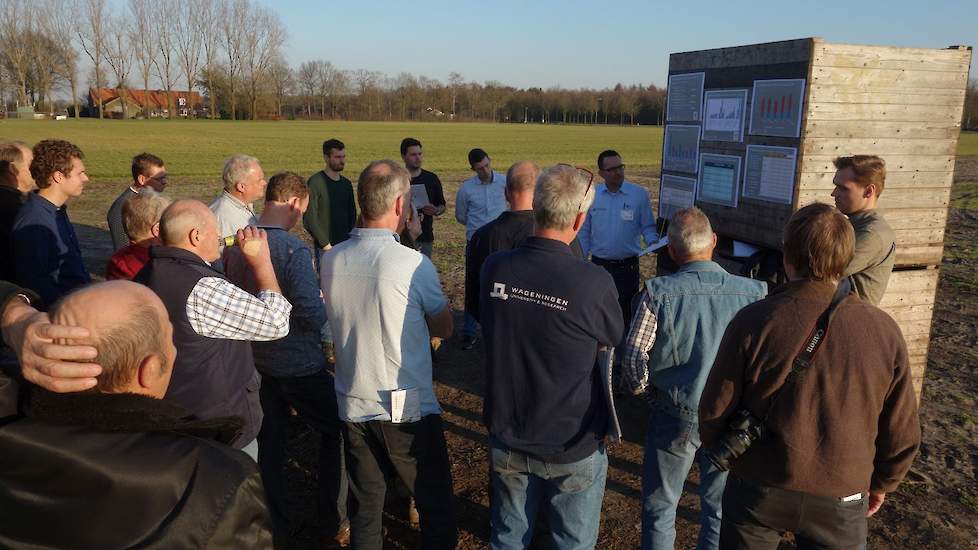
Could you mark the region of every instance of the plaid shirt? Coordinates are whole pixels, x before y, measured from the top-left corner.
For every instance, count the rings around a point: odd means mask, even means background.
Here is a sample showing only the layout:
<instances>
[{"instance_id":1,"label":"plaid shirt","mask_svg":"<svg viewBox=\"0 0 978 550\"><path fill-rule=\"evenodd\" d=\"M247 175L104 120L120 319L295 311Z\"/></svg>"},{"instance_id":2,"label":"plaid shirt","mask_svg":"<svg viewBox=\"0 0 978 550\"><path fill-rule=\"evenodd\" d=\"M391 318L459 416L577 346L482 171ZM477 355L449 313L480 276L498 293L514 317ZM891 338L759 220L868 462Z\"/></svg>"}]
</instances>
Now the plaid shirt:
<instances>
[{"instance_id":1,"label":"plaid shirt","mask_svg":"<svg viewBox=\"0 0 978 550\"><path fill-rule=\"evenodd\" d=\"M289 334L289 318L292 306L281 294L262 289L257 296L252 295L224 279L216 277L204 277L198 281L187 300L186 311L191 326L197 334L206 337L235 340L256 341L276 340Z\"/></svg>"},{"instance_id":2,"label":"plaid shirt","mask_svg":"<svg viewBox=\"0 0 978 550\"><path fill-rule=\"evenodd\" d=\"M657 326L657 319L651 308L651 297L647 289L642 292L640 302L631 323L630 329L625 341L622 354L623 382L634 395L645 393L650 400L654 397L651 393L647 391L649 374L648 369L649 352L652 348L655 342Z\"/></svg>"}]
</instances>

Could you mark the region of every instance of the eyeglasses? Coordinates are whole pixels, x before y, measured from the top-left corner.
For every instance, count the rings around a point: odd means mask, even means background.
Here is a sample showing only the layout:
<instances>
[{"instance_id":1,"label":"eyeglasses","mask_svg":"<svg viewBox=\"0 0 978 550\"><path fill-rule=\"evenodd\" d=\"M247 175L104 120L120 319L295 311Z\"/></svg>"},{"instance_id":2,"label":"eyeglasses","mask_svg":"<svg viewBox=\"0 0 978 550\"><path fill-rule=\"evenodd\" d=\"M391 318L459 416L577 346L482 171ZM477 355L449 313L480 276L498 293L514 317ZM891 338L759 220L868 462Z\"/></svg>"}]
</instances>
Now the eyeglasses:
<instances>
[{"instance_id":1,"label":"eyeglasses","mask_svg":"<svg viewBox=\"0 0 978 550\"><path fill-rule=\"evenodd\" d=\"M622 170L624 170L625 166L625 164L619 164L619 165L611 167L601 169L602 171L611 172Z\"/></svg>"},{"instance_id":2,"label":"eyeglasses","mask_svg":"<svg viewBox=\"0 0 978 550\"><path fill-rule=\"evenodd\" d=\"M580 174L588 180L588 183L583 197L579 205L579 210L580 212L592 185L594 178L594 174L586 168L565 163L558 163L557 166L564 166L574 168Z\"/></svg>"}]
</instances>

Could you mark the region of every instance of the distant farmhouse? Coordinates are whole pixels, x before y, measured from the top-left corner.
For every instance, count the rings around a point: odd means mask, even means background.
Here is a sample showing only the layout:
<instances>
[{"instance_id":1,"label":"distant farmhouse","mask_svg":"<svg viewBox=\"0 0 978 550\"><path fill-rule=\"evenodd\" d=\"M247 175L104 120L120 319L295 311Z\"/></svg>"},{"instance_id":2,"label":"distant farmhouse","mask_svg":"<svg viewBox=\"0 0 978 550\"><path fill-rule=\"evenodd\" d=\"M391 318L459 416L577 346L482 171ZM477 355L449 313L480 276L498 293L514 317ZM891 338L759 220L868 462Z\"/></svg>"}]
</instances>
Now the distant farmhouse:
<instances>
[{"instance_id":1,"label":"distant farmhouse","mask_svg":"<svg viewBox=\"0 0 978 550\"><path fill-rule=\"evenodd\" d=\"M123 101L126 105L126 116L131 119L140 116L147 116L151 118L169 118L170 101L165 90L148 90L108 88L90 88L89 93L88 111L90 116L97 116L99 98L102 103L105 117L114 118L123 118ZM172 101L175 117L206 116L203 98L198 92L172 91L168 93Z\"/></svg>"}]
</instances>

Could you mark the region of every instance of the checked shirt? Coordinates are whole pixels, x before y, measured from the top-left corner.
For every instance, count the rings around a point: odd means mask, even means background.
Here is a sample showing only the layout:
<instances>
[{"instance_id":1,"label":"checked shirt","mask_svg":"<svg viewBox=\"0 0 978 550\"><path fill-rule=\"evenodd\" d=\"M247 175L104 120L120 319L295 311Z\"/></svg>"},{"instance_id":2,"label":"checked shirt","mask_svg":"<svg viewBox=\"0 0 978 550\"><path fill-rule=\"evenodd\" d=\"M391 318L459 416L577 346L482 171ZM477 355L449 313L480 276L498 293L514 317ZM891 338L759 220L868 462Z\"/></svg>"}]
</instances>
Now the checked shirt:
<instances>
[{"instance_id":1,"label":"checked shirt","mask_svg":"<svg viewBox=\"0 0 978 550\"><path fill-rule=\"evenodd\" d=\"M235 340L258 341L274 340L286 336L289 331L289 318L292 306L281 294L267 290L261 290L256 297L224 279L216 277L204 277L198 281L187 300L186 313L191 326L197 334L205 337Z\"/></svg>"}]
</instances>

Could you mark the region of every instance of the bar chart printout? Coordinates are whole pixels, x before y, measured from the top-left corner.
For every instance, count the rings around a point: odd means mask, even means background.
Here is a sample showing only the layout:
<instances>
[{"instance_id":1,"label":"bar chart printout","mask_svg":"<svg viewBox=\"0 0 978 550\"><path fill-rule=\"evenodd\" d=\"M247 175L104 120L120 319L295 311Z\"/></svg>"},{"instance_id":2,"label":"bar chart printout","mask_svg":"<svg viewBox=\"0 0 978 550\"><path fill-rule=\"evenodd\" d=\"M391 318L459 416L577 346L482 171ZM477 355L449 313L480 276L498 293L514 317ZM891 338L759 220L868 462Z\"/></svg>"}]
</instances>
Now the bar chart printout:
<instances>
[{"instance_id":1,"label":"bar chart printout","mask_svg":"<svg viewBox=\"0 0 978 550\"><path fill-rule=\"evenodd\" d=\"M744 187L743 192L744 198L748 198L790 205L794 199L794 190L797 149L788 147L779 147L750 145L747 149Z\"/></svg>"},{"instance_id":2,"label":"bar chart printout","mask_svg":"<svg viewBox=\"0 0 978 550\"><path fill-rule=\"evenodd\" d=\"M750 135L756 135L775 136L797 138L800 134L803 97L805 86L805 79L787 79L785 80L759 80L754 82L754 86L750 122Z\"/></svg>"},{"instance_id":3,"label":"bar chart printout","mask_svg":"<svg viewBox=\"0 0 978 550\"><path fill-rule=\"evenodd\" d=\"M669 76L667 94L667 122L698 122L702 120L703 91L705 77L704 72L673 75Z\"/></svg>"},{"instance_id":4,"label":"bar chart printout","mask_svg":"<svg viewBox=\"0 0 978 550\"><path fill-rule=\"evenodd\" d=\"M705 94L704 107L704 122L702 140L707 141L722 141L739 142L743 140L744 116L748 90L707 90Z\"/></svg>"},{"instance_id":5,"label":"bar chart printout","mask_svg":"<svg viewBox=\"0 0 978 550\"><path fill-rule=\"evenodd\" d=\"M721 155L704 153L700 157L700 167L697 197L699 201L736 208L738 203L741 162L741 156Z\"/></svg>"},{"instance_id":6,"label":"bar chart printout","mask_svg":"<svg viewBox=\"0 0 978 550\"><path fill-rule=\"evenodd\" d=\"M665 131L662 166L664 170L674 171L695 174L697 170L698 164L700 133L700 127L695 125L667 125Z\"/></svg>"},{"instance_id":7,"label":"bar chart printout","mask_svg":"<svg viewBox=\"0 0 978 550\"><path fill-rule=\"evenodd\" d=\"M661 177L659 201L659 212L658 217L668 219L677 211L686 208L692 207L694 204L696 184L697 179L666 174Z\"/></svg>"}]
</instances>

